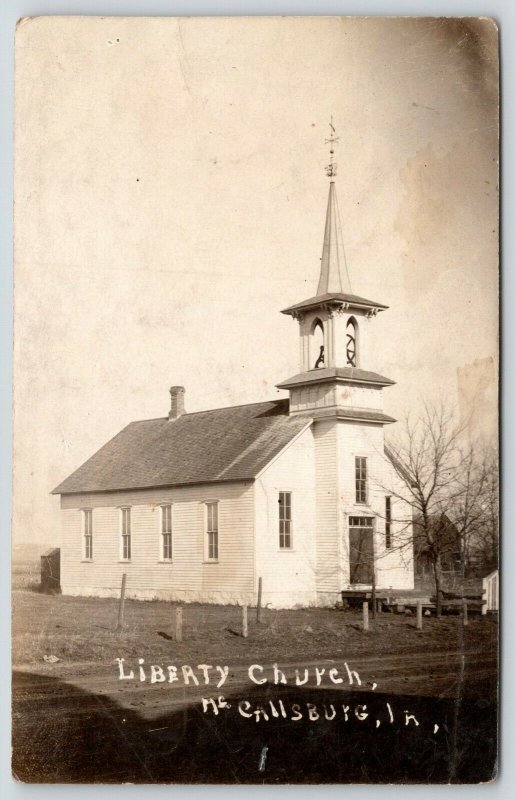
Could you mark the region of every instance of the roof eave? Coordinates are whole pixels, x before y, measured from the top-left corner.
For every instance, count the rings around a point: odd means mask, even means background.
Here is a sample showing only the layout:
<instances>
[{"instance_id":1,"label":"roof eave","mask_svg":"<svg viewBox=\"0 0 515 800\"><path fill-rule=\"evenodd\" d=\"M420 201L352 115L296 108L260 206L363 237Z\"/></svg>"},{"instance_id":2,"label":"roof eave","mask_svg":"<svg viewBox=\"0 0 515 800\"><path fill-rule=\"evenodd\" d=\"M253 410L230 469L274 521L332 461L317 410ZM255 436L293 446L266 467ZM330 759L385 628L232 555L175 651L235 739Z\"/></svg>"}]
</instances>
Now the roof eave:
<instances>
[{"instance_id":1,"label":"roof eave","mask_svg":"<svg viewBox=\"0 0 515 800\"><path fill-rule=\"evenodd\" d=\"M59 486L49 493L53 495L68 495L101 494L106 494L118 492L128 492L137 491L179 488L190 486L212 485L214 484L231 483L235 484L240 483L249 483L255 481L256 476L246 476L248 477L230 478L222 478L210 480L160 484L156 484L136 486L129 487L125 486L112 487L104 489L93 488L59 491Z\"/></svg>"},{"instance_id":2,"label":"roof eave","mask_svg":"<svg viewBox=\"0 0 515 800\"><path fill-rule=\"evenodd\" d=\"M342 414L337 412L336 416L340 419L345 421L378 424L384 425L385 424L392 424L398 421L396 419L385 414L381 414L376 417L363 417L358 414L354 416L355 415L350 415Z\"/></svg>"},{"instance_id":3,"label":"roof eave","mask_svg":"<svg viewBox=\"0 0 515 800\"><path fill-rule=\"evenodd\" d=\"M371 386L376 386L382 388L395 385L395 381L387 379L383 381L378 381L337 376L328 376L315 380L287 381L276 385L276 388L281 389L286 389L295 388L299 386L309 385L319 383L337 382Z\"/></svg>"},{"instance_id":4,"label":"roof eave","mask_svg":"<svg viewBox=\"0 0 515 800\"><path fill-rule=\"evenodd\" d=\"M282 314L293 316L312 309L326 306L343 307L347 307L348 309L367 310L374 315L389 308L387 305L374 303L362 302L333 297L334 298L325 298L321 298L299 303L281 310Z\"/></svg>"}]
</instances>

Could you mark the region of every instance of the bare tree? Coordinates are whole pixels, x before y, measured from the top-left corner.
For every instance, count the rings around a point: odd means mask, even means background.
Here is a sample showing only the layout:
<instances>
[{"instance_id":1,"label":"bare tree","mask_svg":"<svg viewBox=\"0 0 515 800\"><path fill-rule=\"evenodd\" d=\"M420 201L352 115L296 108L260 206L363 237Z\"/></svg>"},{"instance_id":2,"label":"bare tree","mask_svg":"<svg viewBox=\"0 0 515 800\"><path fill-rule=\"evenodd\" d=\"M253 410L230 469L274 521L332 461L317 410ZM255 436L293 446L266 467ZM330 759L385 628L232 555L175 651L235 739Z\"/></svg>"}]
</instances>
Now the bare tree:
<instances>
[{"instance_id":1,"label":"bare tree","mask_svg":"<svg viewBox=\"0 0 515 800\"><path fill-rule=\"evenodd\" d=\"M481 541L487 503L485 499L491 489L492 459L485 459L482 449L470 442L466 425L456 423L451 412L441 403L437 406L425 405L422 414L415 420L407 417L402 438L388 446L387 453L399 480L397 488L387 487L389 493L403 501L411 511L412 520L405 520L405 536L399 535L397 547L405 548L411 537L409 521L413 523L413 547L416 555L422 554L431 564L437 601L437 615L441 616L442 596L442 574L444 562L459 555L462 566L473 542Z\"/></svg>"},{"instance_id":2,"label":"bare tree","mask_svg":"<svg viewBox=\"0 0 515 800\"><path fill-rule=\"evenodd\" d=\"M479 458L476 464L476 471L475 486L477 494L477 503L478 511L475 521L471 524L466 543L466 555L467 565L471 573L490 571L498 568L499 548L499 466L497 447L484 445L481 449Z\"/></svg>"}]
</instances>

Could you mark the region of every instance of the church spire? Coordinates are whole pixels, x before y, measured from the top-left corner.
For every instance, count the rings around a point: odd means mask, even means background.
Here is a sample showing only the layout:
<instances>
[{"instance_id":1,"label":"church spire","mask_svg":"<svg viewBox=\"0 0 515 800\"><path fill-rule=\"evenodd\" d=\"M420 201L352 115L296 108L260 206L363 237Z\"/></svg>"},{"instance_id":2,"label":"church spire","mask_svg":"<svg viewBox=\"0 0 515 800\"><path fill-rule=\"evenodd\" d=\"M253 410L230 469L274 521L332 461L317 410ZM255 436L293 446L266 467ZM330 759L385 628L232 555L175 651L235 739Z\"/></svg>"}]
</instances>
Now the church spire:
<instances>
[{"instance_id":1,"label":"church spire","mask_svg":"<svg viewBox=\"0 0 515 800\"><path fill-rule=\"evenodd\" d=\"M330 126L331 130L330 136L325 143L330 145L330 156L329 163L326 168L326 174L330 178L329 191L321 263L321 268L317 296L329 293L336 293L351 292L351 288L347 268L341 230L335 184L334 179L337 173L337 165L334 160L334 146L340 140L335 135L335 130L331 116ZM342 270L344 279L345 283L342 282Z\"/></svg>"}]
</instances>

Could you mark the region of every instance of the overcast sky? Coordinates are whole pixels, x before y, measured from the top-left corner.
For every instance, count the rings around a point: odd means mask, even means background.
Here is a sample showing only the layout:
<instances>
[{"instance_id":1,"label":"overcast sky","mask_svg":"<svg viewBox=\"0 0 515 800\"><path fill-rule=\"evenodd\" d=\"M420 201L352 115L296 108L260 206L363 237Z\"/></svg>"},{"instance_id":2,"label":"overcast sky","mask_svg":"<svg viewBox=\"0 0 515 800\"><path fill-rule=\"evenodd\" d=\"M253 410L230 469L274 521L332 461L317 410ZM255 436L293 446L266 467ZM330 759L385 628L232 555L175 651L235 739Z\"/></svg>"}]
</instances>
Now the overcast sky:
<instances>
[{"instance_id":1,"label":"overcast sky","mask_svg":"<svg viewBox=\"0 0 515 800\"><path fill-rule=\"evenodd\" d=\"M337 188L352 291L390 306L365 328L374 341L374 364L367 365L397 382L385 392L385 411L398 419L423 400L443 397L463 415L475 408L475 428L491 434L496 422L498 262L497 126L497 32L488 20L324 18L213 19L73 18L30 19L18 28L16 65L15 358L15 538L59 544L59 501L49 491L131 420L167 415L170 384L184 384L188 411L283 397L274 385L298 372L298 325L279 311L316 293L328 186L326 176L328 122L332 114L339 135Z\"/></svg>"}]
</instances>

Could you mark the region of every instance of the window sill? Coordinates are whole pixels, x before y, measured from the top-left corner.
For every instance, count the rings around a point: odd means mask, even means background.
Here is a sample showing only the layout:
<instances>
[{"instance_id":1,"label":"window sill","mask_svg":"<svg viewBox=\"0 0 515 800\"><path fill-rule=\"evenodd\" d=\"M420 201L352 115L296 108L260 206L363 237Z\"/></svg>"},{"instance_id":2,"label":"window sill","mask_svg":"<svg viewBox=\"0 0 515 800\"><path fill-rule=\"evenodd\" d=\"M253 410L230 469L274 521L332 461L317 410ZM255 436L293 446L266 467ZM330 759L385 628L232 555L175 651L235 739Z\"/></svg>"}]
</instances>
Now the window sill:
<instances>
[{"instance_id":1,"label":"window sill","mask_svg":"<svg viewBox=\"0 0 515 800\"><path fill-rule=\"evenodd\" d=\"M80 563L93 563L93 559L89 559L83 558Z\"/></svg>"},{"instance_id":2,"label":"window sill","mask_svg":"<svg viewBox=\"0 0 515 800\"><path fill-rule=\"evenodd\" d=\"M117 562L120 564L128 564L132 563L132 559L121 559Z\"/></svg>"},{"instance_id":3,"label":"window sill","mask_svg":"<svg viewBox=\"0 0 515 800\"><path fill-rule=\"evenodd\" d=\"M174 560L170 559L159 559L157 563L160 564L172 564Z\"/></svg>"},{"instance_id":4,"label":"window sill","mask_svg":"<svg viewBox=\"0 0 515 800\"><path fill-rule=\"evenodd\" d=\"M201 563L206 564L218 564L220 560L216 559L207 559L209 560L205 560Z\"/></svg>"},{"instance_id":5,"label":"window sill","mask_svg":"<svg viewBox=\"0 0 515 800\"><path fill-rule=\"evenodd\" d=\"M297 551L293 548L280 548L276 551L279 553L293 553Z\"/></svg>"}]
</instances>

